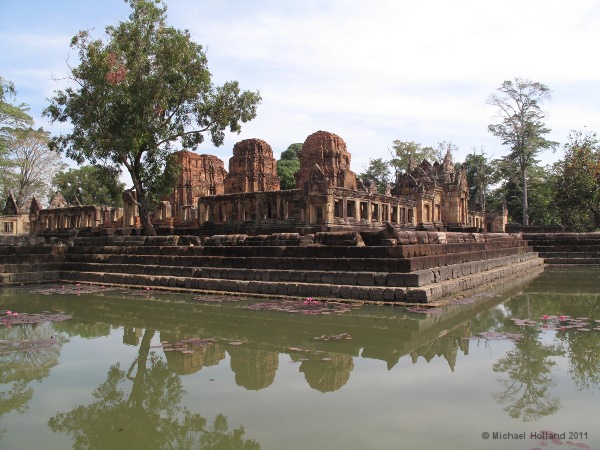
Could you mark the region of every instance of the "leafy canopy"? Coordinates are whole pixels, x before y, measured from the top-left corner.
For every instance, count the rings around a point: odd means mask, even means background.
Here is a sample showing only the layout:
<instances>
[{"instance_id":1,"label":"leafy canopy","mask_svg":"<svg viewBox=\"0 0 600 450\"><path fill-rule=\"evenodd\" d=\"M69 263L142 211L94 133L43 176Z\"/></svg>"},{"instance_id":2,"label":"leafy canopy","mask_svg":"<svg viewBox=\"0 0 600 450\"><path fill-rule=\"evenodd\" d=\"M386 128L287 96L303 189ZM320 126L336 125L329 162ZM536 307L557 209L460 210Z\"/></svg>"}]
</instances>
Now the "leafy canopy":
<instances>
[{"instance_id":1,"label":"leafy canopy","mask_svg":"<svg viewBox=\"0 0 600 450\"><path fill-rule=\"evenodd\" d=\"M116 171L125 168L131 176L135 190L142 224L146 234L155 234L149 218L152 199L156 199L165 193L169 183L161 182L168 157L178 145L195 150L204 140L207 133L215 147L223 144L226 130L239 133L242 124L253 119L261 98L258 92L241 91L238 82L231 81L219 86L213 85L205 54L201 46L193 42L188 31L176 29L166 24L166 7L161 0L128 0L132 10L128 20L106 28L107 41L92 39L88 31L81 31L72 39L71 46L78 53L79 65L70 69L71 86L62 91L56 92L45 112L53 122L72 122L72 132L53 138L53 147L61 150L80 164L86 161L107 166Z\"/></svg>"},{"instance_id":2,"label":"leafy canopy","mask_svg":"<svg viewBox=\"0 0 600 450\"><path fill-rule=\"evenodd\" d=\"M563 160L558 162L555 166L556 175L554 184L555 198L557 206L561 212L562 223L574 231L591 231L600 229L600 144L595 133L572 132L569 136L568 142L564 146L565 156Z\"/></svg>"},{"instance_id":3,"label":"leafy canopy","mask_svg":"<svg viewBox=\"0 0 600 450\"><path fill-rule=\"evenodd\" d=\"M125 184L119 181L117 174L108 170L106 167L88 165L75 169L72 168L66 171L61 171L55 175L52 182L54 190L61 193L67 202L71 204L76 200L85 205L97 205L122 206L122 193L125 188Z\"/></svg>"},{"instance_id":4,"label":"leafy canopy","mask_svg":"<svg viewBox=\"0 0 600 450\"><path fill-rule=\"evenodd\" d=\"M378 192L383 194L391 180L390 165L388 161L384 161L381 157L375 159L371 158L368 165L363 173L359 174L358 177L363 183L374 183L377 187Z\"/></svg>"},{"instance_id":5,"label":"leafy canopy","mask_svg":"<svg viewBox=\"0 0 600 450\"><path fill-rule=\"evenodd\" d=\"M438 161L442 159L441 151L432 147L424 147L420 144L412 141L393 140L393 151L391 151L392 159L388 162L394 171L396 176L405 172L407 169L411 161L418 165L424 160L431 162ZM440 143L438 147L444 146L444 143Z\"/></svg>"},{"instance_id":6,"label":"leafy canopy","mask_svg":"<svg viewBox=\"0 0 600 450\"><path fill-rule=\"evenodd\" d=\"M299 154L302 148L302 143L295 143L288 146L286 150L282 152L280 158L277 162L277 174L280 178L280 187L282 190L289 189L294 189L296 185L295 175L300 168Z\"/></svg>"},{"instance_id":7,"label":"leafy canopy","mask_svg":"<svg viewBox=\"0 0 600 450\"><path fill-rule=\"evenodd\" d=\"M474 148L472 153L468 154L461 166L465 168L467 177L467 183L469 187L469 207L476 210L478 206L483 210L486 210L486 205L489 187L492 182L492 178L494 173L494 168L486 156L483 150L478 154Z\"/></svg>"}]
</instances>

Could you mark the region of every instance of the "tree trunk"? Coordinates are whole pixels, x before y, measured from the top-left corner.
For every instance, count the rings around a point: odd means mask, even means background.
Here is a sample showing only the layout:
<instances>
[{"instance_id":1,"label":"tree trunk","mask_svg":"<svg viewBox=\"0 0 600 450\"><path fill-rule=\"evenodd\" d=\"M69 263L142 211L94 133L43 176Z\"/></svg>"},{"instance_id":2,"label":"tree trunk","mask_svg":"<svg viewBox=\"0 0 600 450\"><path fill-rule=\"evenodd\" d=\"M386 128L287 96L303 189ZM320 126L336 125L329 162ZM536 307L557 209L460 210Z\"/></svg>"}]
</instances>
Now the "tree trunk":
<instances>
[{"instance_id":1,"label":"tree trunk","mask_svg":"<svg viewBox=\"0 0 600 450\"><path fill-rule=\"evenodd\" d=\"M144 191L137 175L130 166L127 166L135 188L137 199L135 200L138 207L138 211L142 227L142 234L146 236L156 236L156 232L150 220L150 212L148 206L148 202Z\"/></svg>"},{"instance_id":2,"label":"tree trunk","mask_svg":"<svg viewBox=\"0 0 600 450\"><path fill-rule=\"evenodd\" d=\"M522 170L523 193L523 202L522 200L523 210L522 225L526 226L529 225L528 206L528 201L527 178L527 171L526 167L523 167Z\"/></svg>"},{"instance_id":3,"label":"tree trunk","mask_svg":"<svg viewBox=\"0 0 600 450\"><path fill-rule=\"evenodd\" d=\"M145 391L145 387L144 383L147 370L147 363L151 342L156 330L146 329L143 336L138 353L137 362L137 368L135 376L132 381L133 383L131 392L128 398L128 404L134 407L139 407L143 409L143 403Z\"/></svg>"},{"instance_id":4,"label":"tree trunk","mask_svg":"<svg viewBox=\"0 0 600 450\"><path fill-rule=\"evenodd\" d=\"M142 225L142 231L143 235L148 236L156 236L156 231L150 219L150 215L148 205L145 197L142 193L142 197L141 200L138 196L138 208L140 216L140 220Z\"/></svg>"}]
</instances>

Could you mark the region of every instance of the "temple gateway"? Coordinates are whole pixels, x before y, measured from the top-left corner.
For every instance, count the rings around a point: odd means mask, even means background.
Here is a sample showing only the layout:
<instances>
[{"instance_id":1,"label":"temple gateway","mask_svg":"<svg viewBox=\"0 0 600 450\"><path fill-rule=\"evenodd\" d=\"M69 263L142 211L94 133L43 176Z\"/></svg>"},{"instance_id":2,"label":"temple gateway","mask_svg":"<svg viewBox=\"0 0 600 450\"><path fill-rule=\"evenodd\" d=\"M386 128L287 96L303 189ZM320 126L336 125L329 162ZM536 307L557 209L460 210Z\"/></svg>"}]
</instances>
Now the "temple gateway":
<instances>
[{"instance_id":1,"label":"temple gateway","mask_svg":"<svg viewBox=\"0 0 600 450\"><path fill-rule=\"evenodd\" d=\"M159 234L196 234L201 235L232 234L307 233L350 230L361 231L376 230L391 226L398 229L440 231L504 232L507 221L506 208L500 213L487 213L481 210L473 211L468 209L469 191L465 169L456 169L449 151L442 163L423 161L419 164L412 160L407 169L383 195L372 186L361 183L350 167L351 156L342 138L330 132L319 131L307 137L299 154L300 168L296 175L296 188L281 191L276 162L271 146L262 139L247 139L235 144L227 172L221 159L212 155L198 154L184 150L176 153L176 160L181 168L177 183L171 195L157 205L152 221ZM126 191L123 196L125 203L122 209L91 205L68 205L61 196L54 199L49 208L42 209L37 201L32 201L29 213L29 231L34 234L57 230L86 228L103 230L131 228L132 235L140 225L134 191ZM0 233L27 228L5 225Z\"/></svg>"}]
</instances>

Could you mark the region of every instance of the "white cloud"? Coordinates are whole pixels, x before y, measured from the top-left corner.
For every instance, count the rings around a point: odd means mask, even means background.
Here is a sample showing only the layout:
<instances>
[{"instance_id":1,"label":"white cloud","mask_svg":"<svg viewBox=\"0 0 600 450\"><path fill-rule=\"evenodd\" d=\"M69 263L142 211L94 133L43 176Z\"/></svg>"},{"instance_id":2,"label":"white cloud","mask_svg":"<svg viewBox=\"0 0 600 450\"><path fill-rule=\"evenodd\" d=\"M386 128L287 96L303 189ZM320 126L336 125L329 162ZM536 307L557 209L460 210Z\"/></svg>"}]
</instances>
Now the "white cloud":
<instances>
[{"instance_id":1,"label":"white cloud","mask_svg":"<svg viewBox=\"0 0 600 450\"><path fill-rule=\"evenodd\" d=\"M216 83L236 78L244 89L260 90L264 99L256 119L243 127L243 134L228 136L224 146L216 150L207 145L200 150L228 160L235 142L252 136L267 140L277 154L293 142L301 142L311 133L322 128L342 136L353 155L353 169L359 171L369 157L385 157L394 139L413 140L429 146L443 140L459 145L458 161L474 146L483 146L496 155L504 151L498 141L487 133L487 125L492 122L493 108L485 104L486 98L505 80L520 76L544 83L555 90L554 100L547 104L554 139L564 142L569 129L598 128L599 120L600 64L594 56L596 43L600 41L600 7L592 0L569 2L546 0L492 2L477 0L454 2L431 0L413 2L392 0L279 1L271 0L203 2L181 0L169 2L169 22L176 27L189 29L195 41L205 46ZM9 56L0 63L0 72L13 81L33 110L40 111L53 90L63 86L50 78L65 73L70 37L80 29L95 28L99 37L105 25L112 24L125 17L123 2L110 0L101 5L82 3L83 8L55 11L45 2L40 2L33 13L17 15L18 6L11 6L21 25L10 22L12 28L0 35L0 51ZM35 26L35 20L43 21L50 13L59 26Z\"/></svg>"}]
</instances>

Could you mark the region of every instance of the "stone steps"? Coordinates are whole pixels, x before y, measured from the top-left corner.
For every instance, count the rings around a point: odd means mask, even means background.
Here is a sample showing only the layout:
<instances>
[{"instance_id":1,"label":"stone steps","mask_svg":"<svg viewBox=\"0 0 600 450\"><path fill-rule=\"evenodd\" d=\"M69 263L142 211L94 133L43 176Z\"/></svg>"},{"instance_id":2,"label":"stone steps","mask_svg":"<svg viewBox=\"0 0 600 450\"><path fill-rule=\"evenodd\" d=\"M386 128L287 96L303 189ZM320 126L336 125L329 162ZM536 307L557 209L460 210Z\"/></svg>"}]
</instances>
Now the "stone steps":
<instances>
[{"instance_id":1,"label":"stone steps","mask_svg":"<svg viewBox=\"0 0 600 450\"><path fill-rule=\"evenodd\" d=\"M528 242L530 246L544 258L547 264L558 265L600 265L600 233L528 233L523 236Z\"/></svg>"},{"instance_id":2,"label":"stone steps","mask_svg":"<svg viewBox=\"0 0 600 450\"><path fill-rule=\"evenodd\" d=\"M540 257L547 258L596 258L596 259L600 258L600 251L596 252L582 251L560 251L542 251L538 252Z\"/></svg>"},{"instance_id":3,"label":"stone steps","mask_svg":"<svg viewBox=\"0 0 600 450\"><path fill-rule=\"evenodd\" d=\"M28 271L8 273L0 273L0 286L5 285L11 285L36 283L55 282L62 279L62 270L51 270L49 271Z\"/></svg>"},{"instance_id":4,"label":"stone steps","mask_svg":"<svg viewBox=\"0 0 600 450\"><path fill-rule=\"evenodd\" d=\"M543 258L547 264L558 265L600 265L600 258L596 257L589 257L555 256L548 257Z\"/></svg>"},{"instance_id":5,"label":"stone steps","mask_svg":"<svg viewBox=\"0 0 600 450\"><path fill-rule=\"evenodd\" d=\"M364 286L321 283L305 283L286 281L266 281L227 279L219 279L166 275L128 274L122 273L73 271L63 270L62 274L63 280L73 282L84 282L149 287L177 288L245 295L292 297L313 297L332 300L358 300L374 302L399 302L422 303L434 301L501 280L507 277L527 273L542 267L544 261L533 256L511 264L499 266L490 270L420 287Z\"/></svg>"},{"instance_id":6,"label":"stone steps","mask_svg":"<svg viewBox=\"0 0 600 450\"><path fill-rule=\"evenodd\" d=\"M511 239L483 242L454 243L444 244L417 244L411 245L359 247L355 246L325 246L321 245L301 246L266 246L224 245L220 246L158 245L138 245L126 244L126 239L122 245L103 245L102 242L111 242L101 238L88 238L84 241L81 237L73 247L68 248L67 254L114 254L147 255L200 256L251 257L271 257L337 258L341 257L354 258L409 258L444 255L458 253L466 253L523 247L528 248L526 241ZM129 238L126 236L118 236L112 238ZM80 244L80 240L87 243L84 245Z\"/></svg>"},{"instance_id":7,"label":"stone steps","mask_svg":"<svg viewBox=\"0 0 600 450\"><path fill-rule=\"evenodd\" d=\"M130 236L112 236L77 238L68 246L47 247L42 251L34 247L0 251L2 284L62 280L66 281L218 292L239 295L329 299L380 302L429 302L499 281L506 277L518 276L539 269L543 262L522 239L507 235L492 235L444 234L451 243L424 243L439 238L439 233L416 233L406 235L416 243L405 245L353 246L338 243L349 241L352 236L337 234L314 240L312 245L302 245L292 234L261 237L235 236L214 236L201 240L211 245L198 245L200 238L191 236L166 236L152 237ZM292 245L266 245L281 240L299 243Z\"/></svg>"},{"instance_id":8,"label":"stone steps","mask_svg":"<svg viewBox=\"0 0 600 450\"><path fill-rule=\"evenodd\" d=\"M94 262L106 264L135 264L177 266L261 269L362 271L411 273L422 270L488 260L519 254L530 253L530 249L523 246L440 254L430 256L390 257L389 252L382 251L374 252L370 251L356 252L354 247L317 247L310 250L323 248L323 253L330 253L329 257L307 256L307 252L285 252L276 247L260 249L272 250L270 256L264 256L266 252L258 252L258 256L246 251L244 247L229 247L222 255L188 256L191 252L185 248L175 247L167 252L157 248L155 254L124 254L112 248L95 247L94 251L76 252L70 251L66 259L71 262ZM380 257L373 257L375 253L380 253ZM173 250L181 249L179 252Z\"/></svg>"},{"instance_id":9,"label":"stone steps","mask_svg":"<svg viewBox=\"0 0 600 450\"><path fill-rule=\"evenodd\" d=\"M31 246L0 246L0 286L57 281L61 279L61 275L64 259L63 248L43 246Z\"/></svg>"},{"instance_id":10,"label":"stone steps","mask_svg":"<svg viewBox=\"0 0 600 450\"><path fill-rule=\"evenodd\" d=\"M105 259L99 255L95 255L87 260L65 262L63 266L65 271L104 272L104 268L110 267L112 273L215 279L259 281L275 281L303 283L368 286L417 287L449 280L490 270L502 266L521 262L537 257L534 253L528 252L506 256L480 260L404 273L390 272L382 270L374 271L365 270L363 260L355 267L333 267L340 270L306 270L265 268L250 259L248 266L257 268L236 268L222 267L218 265L204 266L193 264L193 260L186 258L161 257L159 261L139 261L137 256L127 264L121 263L123 258L110 256ZM319 268L317 263L311 269ZM281 263L282 267L289 265Z\"/></svg>"}]
</instances>

